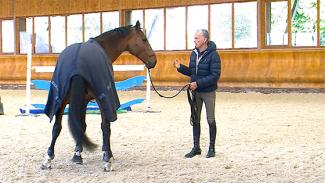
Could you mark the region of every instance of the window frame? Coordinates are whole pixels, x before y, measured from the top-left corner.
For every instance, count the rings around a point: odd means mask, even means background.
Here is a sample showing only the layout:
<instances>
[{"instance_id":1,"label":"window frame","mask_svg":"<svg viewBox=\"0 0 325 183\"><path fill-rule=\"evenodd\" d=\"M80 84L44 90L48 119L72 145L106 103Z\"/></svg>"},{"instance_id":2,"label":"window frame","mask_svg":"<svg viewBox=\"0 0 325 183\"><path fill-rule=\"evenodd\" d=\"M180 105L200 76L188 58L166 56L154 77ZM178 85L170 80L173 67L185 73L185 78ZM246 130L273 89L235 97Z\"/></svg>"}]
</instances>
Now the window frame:
<instances>
[{"instance_id":1,"label":"window frame","mask_svg":"<svg viewBox=\"0 0 325 183\"><path fill-rule=\"evenodd\" d=\"M4 20L0 18L0 54L3 54L2 49L2 20Z\"/></svg>"},{"instance_id":2,"label":"window frame","mask_svg":"<svg viewBox=\"0 0 325 183\"><path fill-rule=\"evenodd\" d=\"M52 53L51 44L51 25L50 16L37 16L33 17L32 26L33 28L33 39L32 44L33 50L33 54L37 54L40 55ZM48 22L48 34L47 32L48 39L47 37L48 41L47 43L48 45L48 52L40 52L36 53L36 40L37 40L35 28L35 18L38 17L46 17Z\"/></svg>"},{"instance_id":3,"label":"window frame","mask_svg":"<svg viewBox=\"0 0 325 183\"><path fill-rule=\"evenodd\" d=\"M57 14L25 16L3 17L0 18L0 55L6 55L27 54L25 53L20 53L20 47L19 22L18 23L19 18L32 18L32 42L33 54L39 55L40 54L60 54L58 53L53 53L51 46L52 41L51 38L51 16L65 16L65 46L67 46L68 36L68 23L67 18L69 15L78 14L82 15L82 41L85 42L85 14L94 13L100 13L100 33L103 33L103 22L102 17L103 13L112 12L118 12L119 20L119 26L122 26L126 24L126 11L141 10L143 15L142 17L143 27L145 27L145 9L163 9L164 23L164 37L163 50L155 50L159 52L188 51L192 50L188 46L188 37L193 35L188 35L188 10L190 6L208 5L208 31L211 32L211 10L211 6L218 4L231 3L232 8L231 17L231 32L231 48L216 48L222 50L250 50L273 49L284 49L325 48L325 45L321 45L321 6L321 0L317 0L316 10L317 12L316 25L317 41L317 45L305 46L292 46L292 25L293 21L291 11L292 5L291 5L294 0L226 0L210 1L206 0L206 1L182 3L175 5L169 5L165 3L167 5L153 6L149 6L141 9L139 5L137 8L120 8L118 7L114 9L97 11L67 13L63 14ZM234 41L235 43L234 20L234 7L235 3L241 3L244 2L257 2L257 28L257 47L241 48L235 48ZM279 1L283 1L287 2L287 17L288 21L287 26L288 41L287 45L267 45L266 36L267 32L266 28L267 24L266 20L267 16L266 3L276 2ZM167 8L178 8L180 7L185 7L185 48L180 50L166 49L166 24L167 26L166 14ZM47 16L49 23L48 39L49 45L49 53L35 53L35 17L40 17L42 16ZM3 34L2 20L13 20L14 24L14 52L3 53Z\"/></svg>"},{"instance_id":4,"label":"window frame","mask_svg":"<svg viewBox=\"0 0 325 183\"><path fill-rule=\"evenodd\" d=\"M108 13L118 13L118 20L119 24L118 28L120 26L121 18L120 12L117 10L113 11L106 11L100 12L100 33L104 33L102 32L108 31L106 30L104 31L104 21L103 23L104 19L103 14Z\"/></svg>"},{"instance_id":5,"label":"window frame","mask_svg":"<svg viewBox=\"0 0 325 183\"><path fill-rule=\"evenodd\" d=\"M187 46L187 30L186 32L187 28L187 7L185 6L179 6L175 7L168 7L164 8L165 23L164 34L165 40L164 47L164 51L181 51L186 50ZM167 49L167 9L171 9L174 8L184 8L184 18L185 20L184 25L184 29L185 33L182 36L184 35L183 40L184 38L184 49Z\"/></svg>"},{"instance_id":6,"label":"window frame","mask_svg":"<svg viewBox=\"0 0 325 183\"><path fill-rule=\"evenodd\" d=\"M162 10L163 22L163 30L164 28L162 35L163 33L162 43L163 41L162 49L158 49L154 51L166 51L166 8L147 8L145 9L143 9L143 17L144 21L143 19L144 24L143 26L146 31L146 29L146 10L154 10L152 11L158 10ZM146 34L146 33L145 31L145 36Z\"/></svg>"},{"instance_id":7,"label":"window frame","mask_svg":"<svg viewBox=\"0 0 325 183\"><path fill-rule=\"evenodd\" d=\"M52 43L51 35L52 33L52 23L51 19L53 19L50 17L63 17L64 19L65 31L64 29L65 34L64 41L64 47L67 47L67 15L50 15L49 18L49 25L50 23L49 28L50 26L49 33L49 41L50 49L50 53L54 54L58 54L61 52L53 52Z\"/></svg>"},{"instance_id":8,"label":"window frame","mask_svg":"<svg viewBox=\"0 0 325 183\"><path fill-rule=\"evenodd\" d=\"M277 49L292 49L311 48L321 48L325 47L325 45L320 45L320 12L320 7L321 3L320 0L316 0L317 3L316 8L317 15L316 22L316 24L317 44L314 46L293 46L292 43L292 22L293 24L292 15L292 5L291 5L293 0L266 0L263 4L263 10L262 14L263 18L262 25L264 32L262 30L261 34L265 36L264 37L263 42L264 44L262 48ZM266 7L266 3L273 2L278 2L285 1L287 2L287 17L288 21L287 26L288 32L287 30L288 38L288 44L286 45L267 45L266 35L267 33L266 27L267 22L266 17L267 17L266 12L267 14Z\"/></svg>"},{"instance_id":9,"label":"window frame","mask_svg":"<svg viewBox=\"0 0 325 183\"><path fill-rule=\"evenodd\" d=\"M16 41L17 43L16 38L16 22L14 21L17 21L13 18L0 18L0 53L4 55L12 55L16 54ZM3 48L2 43L3 45L3 39L2 35L3 31L2 22L4 21L8 21L6 20L11 20L13 21L14 33L14 48L13 52L3 52Z\"/></svg>"}]
</instances>

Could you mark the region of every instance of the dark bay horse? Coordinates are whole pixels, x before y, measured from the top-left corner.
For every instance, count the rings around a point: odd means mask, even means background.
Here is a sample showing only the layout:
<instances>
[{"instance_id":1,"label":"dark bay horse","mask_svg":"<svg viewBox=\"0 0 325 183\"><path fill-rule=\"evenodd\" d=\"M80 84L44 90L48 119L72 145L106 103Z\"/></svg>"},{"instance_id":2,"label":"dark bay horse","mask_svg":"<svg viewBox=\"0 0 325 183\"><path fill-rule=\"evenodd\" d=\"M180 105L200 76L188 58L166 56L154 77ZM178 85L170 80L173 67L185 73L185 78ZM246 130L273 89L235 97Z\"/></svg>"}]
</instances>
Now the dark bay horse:
<instances>
[{"instance_id":1,"label":"dark bay horse","mask_svg":"<svg viewBox=\"0 0 325 183\"><path fill-rule=\"evenodd\" d=\"M52 140L47 152L45 160L42 165L42 169L51 169L51 162L54 158L54 146L62 128L62 117L66 105L69 104L68 122L70 131L76 143L75 152L72 161L78 164L82 164L81 152L83 151L83 146L89 150L94 150L97 145L90 141L85 133L86 129L86 124L85 120L87 103L94 98L100 107L102 121L101 126L103 137L103 143L102 147L103 155L104 171L111 171L111 163L113 156L110 146L110 137L111 131L110 126L110 122L115 121L117 117L116 111L120 105L114 82L112 64L124 51L127 51L141 60L148 69L154 68L156 64L156 56L151 47L145 35L141 29L139 21L133 26L127 26L108 31L84 43L78 43L70 46L63 50L58 59L54 73L52 78L51 85L45 110L45 114L49 116L51 121L55 114L55 122L52 131Z\"/></svg>"}]
</instances>

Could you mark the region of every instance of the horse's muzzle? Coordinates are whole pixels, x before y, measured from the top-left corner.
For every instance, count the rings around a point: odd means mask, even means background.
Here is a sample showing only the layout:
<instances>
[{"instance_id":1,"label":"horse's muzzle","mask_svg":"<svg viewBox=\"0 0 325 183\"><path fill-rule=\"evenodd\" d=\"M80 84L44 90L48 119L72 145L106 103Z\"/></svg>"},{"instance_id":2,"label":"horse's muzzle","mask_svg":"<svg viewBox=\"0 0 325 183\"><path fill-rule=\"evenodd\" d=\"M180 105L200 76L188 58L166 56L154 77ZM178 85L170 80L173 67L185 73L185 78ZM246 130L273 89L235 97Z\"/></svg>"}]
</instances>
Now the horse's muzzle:
<instances>
[{"instance_id":1,"label":"horse's muzzle","mask_svg":"<svg viewBox=\"0 0 325 183\"><path fill-rule=\"evenodd\" d=\"M152 58L154 59L149 59L146 64L145 64L148 69L154 68L155 67L157 62L156 57Z\"/></svg>"}]
</instances>

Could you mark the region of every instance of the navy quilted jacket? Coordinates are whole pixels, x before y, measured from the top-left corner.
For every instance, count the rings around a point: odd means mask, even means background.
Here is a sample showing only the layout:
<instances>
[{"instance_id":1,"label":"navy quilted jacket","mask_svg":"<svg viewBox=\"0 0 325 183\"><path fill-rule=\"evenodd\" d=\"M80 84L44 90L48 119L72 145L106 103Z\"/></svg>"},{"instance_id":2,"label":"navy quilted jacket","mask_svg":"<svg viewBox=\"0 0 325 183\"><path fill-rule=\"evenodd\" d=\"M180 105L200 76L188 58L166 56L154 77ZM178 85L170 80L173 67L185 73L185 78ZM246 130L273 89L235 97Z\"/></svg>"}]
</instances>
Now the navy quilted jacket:
<instances>
[{"instance_id":1,"label":"navy quilted jacket","mask_svg":"<svg viewBox=\"0 0 325 183\"><path fill-rule=\"evenodd\" d=\"M196 81L198 86L199 87L195 90L198 92L208 92L215 91L217 88L217 83L220 77L221 71L221 63L219 55L216 50L216 45L213 41L209 41L207 50L200 55L198 49L195 48L191 53L189 67L185 66L186 65L181 64L179 69L177 69L179 72L190 77L192 82ZM197 59L198 61L199 59L198 64L197 63Z\"/></svg>"}]
</instances>

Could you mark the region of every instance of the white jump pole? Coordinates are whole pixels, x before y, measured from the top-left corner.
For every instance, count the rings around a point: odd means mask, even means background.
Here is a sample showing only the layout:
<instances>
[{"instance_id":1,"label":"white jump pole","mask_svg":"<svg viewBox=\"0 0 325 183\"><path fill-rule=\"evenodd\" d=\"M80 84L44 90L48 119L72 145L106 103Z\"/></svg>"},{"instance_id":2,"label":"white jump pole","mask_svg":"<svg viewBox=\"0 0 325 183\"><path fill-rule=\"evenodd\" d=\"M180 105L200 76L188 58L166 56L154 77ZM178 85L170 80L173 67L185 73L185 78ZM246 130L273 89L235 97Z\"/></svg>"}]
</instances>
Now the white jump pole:
<instances>
[{"instance_id":1,"label":"white jump pole","mask_svg":"<svg viewBox=\"0 0 325 183\"><path fill-rule=\"evenodd\" d=\"M147 79L146 86L146 110L149 111L150 109L150 96L151 92L150 94L151 88L151 83L149 74L149 70L147 68L146 77L146 81Z\"/></svg>"},{"instance_id":2,"label":"white jump pole","mask_svg":"<svg viewBox=\"0 0 325 183\"><path fill-rule=\"evenodd\" d=\"M26 99L25 110L25 114L28 115L30 114L30 106L31 100L30 102L31 94L31 77L32 61L32 46L30 41L27 46L27 68L26 73L27 71L26 84Z\"/></svg>"}]
</instances>

